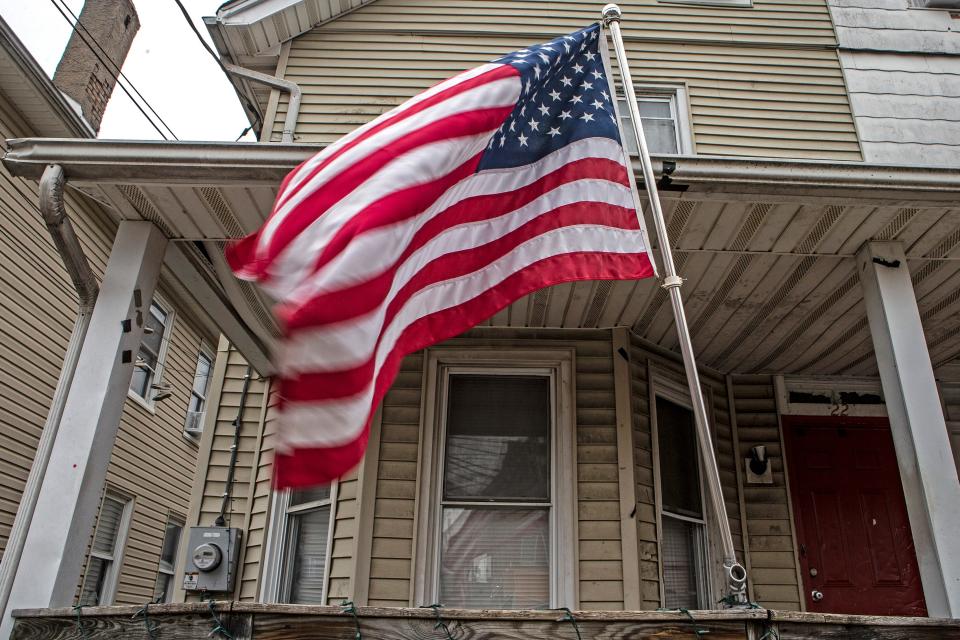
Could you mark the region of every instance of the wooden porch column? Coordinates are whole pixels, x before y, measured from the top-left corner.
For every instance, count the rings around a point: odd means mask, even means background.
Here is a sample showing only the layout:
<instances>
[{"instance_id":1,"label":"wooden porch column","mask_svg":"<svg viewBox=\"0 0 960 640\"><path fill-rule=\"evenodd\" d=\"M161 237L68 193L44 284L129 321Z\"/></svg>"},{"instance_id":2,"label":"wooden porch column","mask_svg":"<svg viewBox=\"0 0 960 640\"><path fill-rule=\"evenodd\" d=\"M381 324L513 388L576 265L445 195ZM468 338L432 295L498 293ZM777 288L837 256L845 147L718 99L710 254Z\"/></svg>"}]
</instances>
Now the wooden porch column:
<instances>
[{"instance_id":1,"label":"wooden porch column","mask_svg":"<svg viewBox=\"0 0 960 640\"><path fill-rule=\"evenodd\" d=\"M898 242L870 242L858 252L857 263L895 447L928 610L931 617L960 617L960 486L922 325L902 244Z\"/></svg>"},{"instance_id":2,"label":"wooden porch column","mask_svg":"<svg viewBox=\"0 0 960 640\"><path fill-rule=\"evenodd\" d=\"M120 223L80 354L50 458L0 631L0 637L8 637L12 622L9 613L14 609L69 606L73 603L96 516L121 415L167 242L160 230L148 221L125 221Z\"/></svg>"}]
</instances>

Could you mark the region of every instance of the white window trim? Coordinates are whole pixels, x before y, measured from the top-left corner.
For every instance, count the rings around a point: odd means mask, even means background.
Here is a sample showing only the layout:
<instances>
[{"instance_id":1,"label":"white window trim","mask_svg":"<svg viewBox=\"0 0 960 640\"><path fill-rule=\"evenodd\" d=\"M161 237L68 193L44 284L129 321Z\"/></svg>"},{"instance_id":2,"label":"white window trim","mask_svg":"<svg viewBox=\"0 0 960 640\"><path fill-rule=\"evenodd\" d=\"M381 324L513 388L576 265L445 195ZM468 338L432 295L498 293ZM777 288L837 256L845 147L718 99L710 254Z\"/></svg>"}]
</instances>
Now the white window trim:
<instances>
[{"instance_id":1,"label":"white window trim","mask_svg":"<svg viewBox=\"0 0 960 640\"><path fill-rule=\"evenodd\" d=\"M190 387L188 394L187 411L184 420L184 427L183 432L186 437L195 442L202 433L206 416L206 412L208 408L210 391L212 387L216 358L212 349L207 345L205 341L201 341L197 356L197 368L194 373L194 380L196 379L197 371L199 367L199 359L201 355L207 358L210 363L208 377L206 392L202 398L203 402L201 406L202 419L200 421L200 431L196 433L186 430L186 422L191 412L190 407L191 400L194 394L193 386Z\"/></svg>"},{"instance_id":2,"label":"white window trim","mask_svg":"<svg viewBox=\"0 0 960 640\"><path fill-rule=\"evenodd\" d=\"M753 4L752 0L657 0L662 4L680 4L695 5L710 6L732 8L752 8Z\"/></svg>"},{"instance_id":3,"label":"white window trim","mask_svg":"<svg viewBox=\"0 0 960 640\"><path fill-rule=\"evenodd\" d=\"M157 574L158 572L157 580L159 580L159 574L168 575L173 588L171 594L172 596L176 586L174 582L177 570L176 564L180 554L181 547L184 542L184 535L186 531L186 518L177 514L170 512L167 517L164 529L164 536L161 545L161 554L162 552L162 546L166 539L167 528L171 522L180 525L180 533L174 553L173 560L169 569L164 566L162 556L159 560ZM156 580L154 592L156 593Z\"/></svg>"},{"instance_id":4,"label":"white window trim","mask_svg":"<svg viewBox=\"0 0 960 640\"><path fill-rule=\"evenodd\" d=\"M662 518L663 512L660 461L656 402L657 396L692 411L693 407L688 387L674 380L651 364L648 370L649 382L649 412L653 466L656 526L658 545L658 568L661 606L665 606L665 588L662 553L663 533ZM720 572L715 569L715 559L722 557L716 533L718 529L717 517L721 514L714 514L708 496L698 437L696 463L699 469L700 491L704 516L703 521L667 511L668 517L703 524L703 565L699 584L707 608L711 608L724 588L720 581ZM712 433L711 438L716 444L716 431L712 408L712 394L708 388L702 388Z\"/></svg>"},{"instance_id":5,"label":"white window trim","mask_svg":"<svg viewBox=\"0 0 960 640\"><path fill-rule=\"evenodd\" d=\"M260 589L260 601L266 603L280 603L284 587L285 572L289 549L284 549L290 512L290 490L272 491L271 510L267 534L263 576ZM325 604L329 595L330 571L335 529L339 483L333 480L330 489L330 495L328 500L297 505L297 511L313 508L328 502L330 506L330 518L324 568L324 582L321 600Z\"/></svg>"},{"instance_id":6,"label":"white window trim","mask_svg":"<svg viewBox=\"0 0 960 640\"><path fill-rule=\"evenodd\" d=\"M146 308L146 313L150 313L150 309L154 303L167 314L157 360L157 365L154 370L154 377L150 384L160 384L163 379L164 368L173 326L175 321L176 312L159 294L155 293L151 302ZM128 380L127 397L131 399L151 413L155 413L155 406L156 402L152 399L154 394L149 394L151 398L144 398L130 388ZM139 353L140 345L138 342L134 356L134 363Z\"/></svg>"},{"instance_id":7,"label":"white window trim","mask_svg":"<svg viewBox=\"0 0 960 640\"><path fill-rule=\"evenodd\" d=\"M114 542L113 552L110 557L93 550L91 545L89 556L110 561L103 582L103 591L98 606L106 606L112 604L115 598L126 544L129 533L135 499L107 488L101 500L101 510L104 500L108 498L124 504L123 511L119 522L116 536ZM98 518L93 532L94 536L99 525L99 518L100 510L98 510ZM81 583L81 588L86 579L86 572ZM87 571L89 571L89 559L88 563Z\"/></svg>"},{"instance_id":8,"label":"white window trim","mask_svg":"<svg viewBox=\"0 0 960 640\"><path fill-rule=\"evenodd\" d=\"M668 83L634 83L634 90L639 102L644 97L669 99L673 113L678 137L678 155L691 155L695 154L694 138L689 100L689 92L686 84ZM621 112L621 116L630 114Z\"/></svg>"},{"instance_id":9,"label":"white window trim","mask_svg":"<svg viewBox=\"0 0 960 640\"><path fill-rule=\"evenodd\" d=\"M775 375L774 380L780 413L784 415L870 417L887 417L886 404L868 404L848 405L839 403L831 405L815 403L790 403L790 391L815 392L829 390L837 392L848 391L877 394L883 397L882 387L879 379L835 376L793 376Z\"/></svg>"},{"instance_id":10,"label":"white window trim","mask_svg":"<svg viewBox=\"0 0 960 640\"><path fill-rule=\"evenodd\" d=\"M463 349L435 348L426 351L425 403L422 414L418 477L418 496L415 531L413 606L427 605L437 602L439 592L440 516L441 469L437 461L442 457L444 433L443 425L446 380L451 372L519 375L528 374L549 375L552 379L553 414L551 463L550 558L550 607L578 608L577 577L578 540L577 535L574 351L570 349L467 350Z\"/></svg>"}]
</instances>

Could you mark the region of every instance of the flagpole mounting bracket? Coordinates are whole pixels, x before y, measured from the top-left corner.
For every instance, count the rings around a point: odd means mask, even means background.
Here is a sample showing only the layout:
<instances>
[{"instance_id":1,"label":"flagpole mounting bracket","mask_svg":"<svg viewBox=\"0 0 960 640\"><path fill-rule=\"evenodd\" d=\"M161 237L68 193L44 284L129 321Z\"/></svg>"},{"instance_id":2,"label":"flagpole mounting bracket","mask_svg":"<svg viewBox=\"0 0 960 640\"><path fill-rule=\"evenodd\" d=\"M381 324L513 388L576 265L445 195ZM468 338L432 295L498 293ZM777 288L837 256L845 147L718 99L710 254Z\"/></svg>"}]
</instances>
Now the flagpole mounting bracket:
<instances>
[{"instance_id":1,"label":"flagpole mounting bracket","mask_svg":"<svg viewBox=\"0 0 960 640\"><path fill-rule=\"evenodd\" d=\"M661 287L665 289L678 288L682 285L684 279L677 275L668 275L663 278L663 281Z\"/></svg>"}]
</instances>

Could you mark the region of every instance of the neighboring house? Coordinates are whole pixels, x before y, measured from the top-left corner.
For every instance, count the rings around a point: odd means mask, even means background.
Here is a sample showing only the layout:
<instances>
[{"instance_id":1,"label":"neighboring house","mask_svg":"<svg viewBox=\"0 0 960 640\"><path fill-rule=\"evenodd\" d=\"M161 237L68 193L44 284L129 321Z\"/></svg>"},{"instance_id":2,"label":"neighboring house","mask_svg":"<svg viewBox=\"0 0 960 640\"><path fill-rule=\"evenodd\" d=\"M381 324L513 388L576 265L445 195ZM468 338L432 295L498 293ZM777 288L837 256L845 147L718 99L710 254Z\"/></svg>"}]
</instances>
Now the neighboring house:
<instances>
[{"instance_id":1,"label":"neighboring house","mask_svg":"<svg viewBox=\"0 0 960 640\"><path fill-rule=\"evenodd\" d=\"M728 519L753 602L787 612L960 616L960 551L955 542L960 491L950 440L960 438L960 157L920 169L912 159L873 164L860 144L827 1L624 1L624 33L655 164L712 423L727 513L712 513L705 493L669 300L656 281L570 283L531 294L460 337L409 356L374 420L368 454L359 469L327 488L277 493L270 490L275 404L263 351L276 342L264 297L231 277L220 251L227 240L255 230L267 215L279 178L316 150L445 77L513 50L581 27L598 19L599 5L583 2L412 0L240 0L223 5L207 24L223 61L294 82L303 93L298 110L288 113L288 90L267 90L249 74L233 77L261 144L18 141L3 160L16 175L39 177L46 163L62 166L72 184L108 202L128 220L157 219L174 247L203 242L190 259L228 310L216 360L210 392L211 417L203 434L187 525L212 526L219 517L242 532L235 588L213 595L220 600L411 607L437 603L462 610L567 607L590 611L716 608L721 591L715 522ZM309 631L297 618L274 618L264 623ZM238 607L233 615L257 616L262 609ZM284 130L294 133L295 144L282 144Z\"/></svg>"},{"instance_id":2,"label":"neighboring house","mask_svg":"<svg viewBox=\"0 0 960 640\"><path fill-rule=\"evenodd\" d=\"M98 509L97 526L85 532L82 544L93 543L85 557L74 601L87 605L170 600L174 558L188 509L190 485L196 466L198 442L218 332L182 303L181 291L164 274L152 303L146 301L146 323L152 330L140 345L112 449L103 492L94 496ZM2 479L0 494L0 551L4 552L4 570L16 569L15 554L7 558L9 538L14 524L48 416L56 412L54 399L78 313L77 293L38 208L38 183L17 177L0 168L0 252L4 263L0 300L0 440ZM59 69L72 77L72 85L95 87L98 91L68 97L49 79L6 23L0 19L0 131L4 140L29 137L90 138L113 85L101 79L106 73L83 44L72 40ZM101 282L117 231L117 222L100 204L74 189L65 191L66 208L97 281ZM82 17L115 60L122 60L140 23L129 3L92 2ZM122 36L114 42L99 29L114 29Z\"/></svg>"},{"instance_id":3,"label":"neighboring house","mask_svg":"<svg viewBox=\"0 0 960 640\"><path fill-rule=\"evenodd\" d=\"M960 155L960 4L954 0L886 0L875 2L856 0L829 0L830 10L836 27L840 58L849 91L851 104L866 161L924 166L955 166Z\"/></svg>"}]
</instances>

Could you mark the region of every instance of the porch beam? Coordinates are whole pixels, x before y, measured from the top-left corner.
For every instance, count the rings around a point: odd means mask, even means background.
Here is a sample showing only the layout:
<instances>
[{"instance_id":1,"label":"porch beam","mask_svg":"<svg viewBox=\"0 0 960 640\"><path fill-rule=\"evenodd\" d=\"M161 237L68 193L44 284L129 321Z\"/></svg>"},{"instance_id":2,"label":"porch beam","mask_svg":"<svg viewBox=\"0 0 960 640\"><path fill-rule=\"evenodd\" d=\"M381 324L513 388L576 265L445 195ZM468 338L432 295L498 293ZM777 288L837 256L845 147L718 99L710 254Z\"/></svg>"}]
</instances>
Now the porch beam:
<instances>
[{"instance_id":1,"label":"porch beam","mask_svg":"<svg viewBox=\"0 0 960 640\"><path fill-rule=\"evenodd\" d=\"M960 546L956 543L960 528L960 486L923 329L903 247L900 242L869 242L860 249L857 260L869 324L897 456L928 611L931 616L960 618Z\"/></svg>"},{"instance_id":2,"label":"porch beam","mask_svg":"<svg viewBox=\"0 0 960 640\"><path fill-rule=\"evenodd\" d=\"M7 637L12 627L11 610L28 607L63 607L73 604L107 474L107 470L140 343L168 241L156 226L147 221L125 221L120 223L69 390L61 420L0 631L0 637Z\"/></svg>"}]
</instances>

